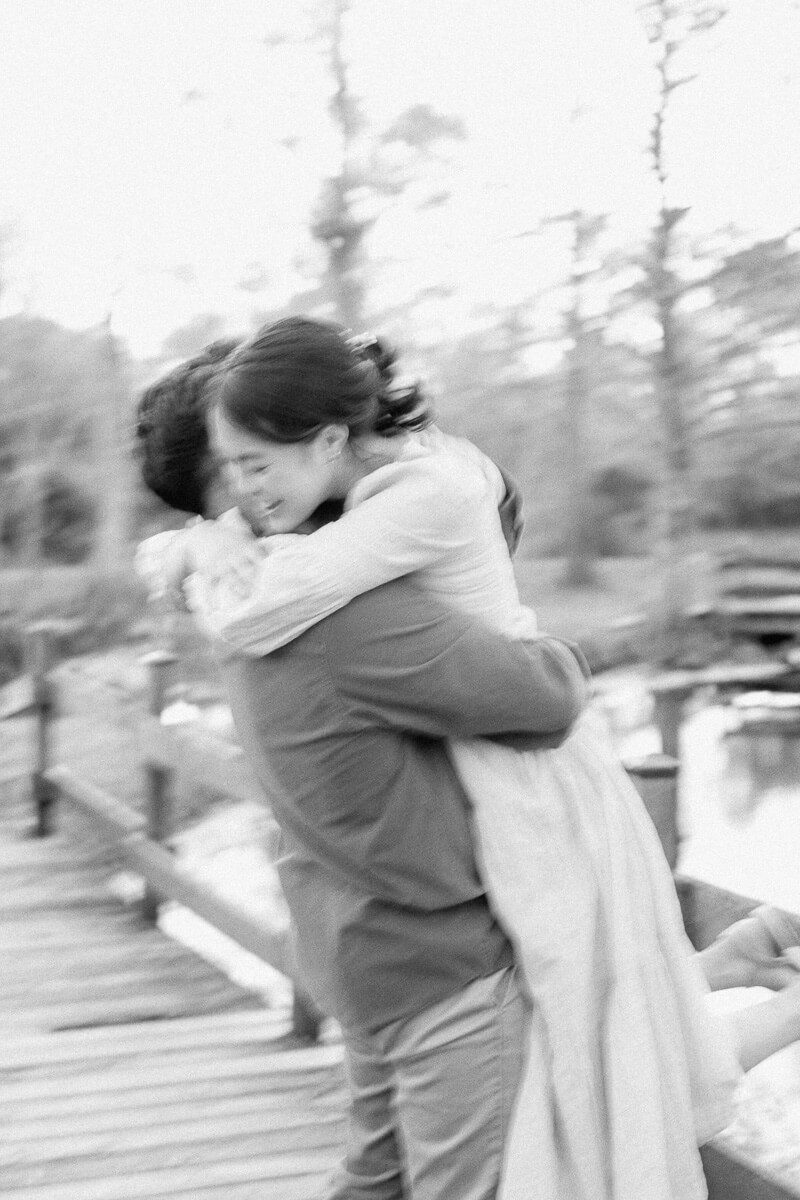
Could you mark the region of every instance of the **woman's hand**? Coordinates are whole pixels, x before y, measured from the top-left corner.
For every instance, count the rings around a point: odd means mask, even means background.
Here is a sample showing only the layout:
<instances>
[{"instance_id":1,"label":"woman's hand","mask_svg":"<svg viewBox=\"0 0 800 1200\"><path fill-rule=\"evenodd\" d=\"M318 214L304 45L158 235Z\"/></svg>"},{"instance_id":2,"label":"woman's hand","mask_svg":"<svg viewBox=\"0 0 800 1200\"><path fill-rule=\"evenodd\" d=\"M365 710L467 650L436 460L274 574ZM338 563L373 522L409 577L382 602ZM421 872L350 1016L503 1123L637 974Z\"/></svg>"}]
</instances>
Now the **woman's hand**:
<instances>
[{"instance_id":1,"label":"woman's hand","mask_svg":"<svg viewBox=\"0 0 800 1200\"><path fill-rule=\"evenodd\" d=\"M135 555L135 569L147 586L150 601L165 605L169 608L186 608L182 585L190 569L187 556L188 542L185 530L172 530L151 536L140 544Z\"/></svg>"},{"instance_id":2,"label":"woman's hand","mask_svg":"<svg viewBox=\"0 0 800 1200\"><path fill-rule=\"evenodd\" d=\"M201 521L187 529L189 571L200 573L207 585L214 586L223 582L226 589L235 594L247 594L263 556L257 540L242 519L236 520L223 518L216 521Z\"/></svg>"}]
</instances>

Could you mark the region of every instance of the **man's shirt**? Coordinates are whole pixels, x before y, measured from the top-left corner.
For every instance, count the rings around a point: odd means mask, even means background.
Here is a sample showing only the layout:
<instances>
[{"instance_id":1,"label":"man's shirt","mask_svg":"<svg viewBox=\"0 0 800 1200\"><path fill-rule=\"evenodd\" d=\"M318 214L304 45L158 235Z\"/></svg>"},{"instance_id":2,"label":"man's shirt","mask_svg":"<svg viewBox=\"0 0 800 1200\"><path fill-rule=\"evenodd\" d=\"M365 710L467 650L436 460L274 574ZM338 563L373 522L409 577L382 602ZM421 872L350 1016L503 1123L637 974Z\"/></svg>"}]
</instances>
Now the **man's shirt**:
<instances>
[{"instance_id":1,"label":"man's shirt","mask_svg":"<svg viewBox=\"0 0 800 1200\"><path fill-rule=\"evenodd\" d=\"M261 659L232 658L224 666L239 736L264 785L283 836L280 876L295 924L299 970L320 1006L353 1030L374 1030L418 1011L514 961L508 941L492 915L476 866L468 802L448 756L445 737L541 736L550 744L563 737L585 701L587 673L579 650L547 637L522 646L424 594L410 580L399 580L362 595L293 642Z\"/></svg>"}]
</instances>

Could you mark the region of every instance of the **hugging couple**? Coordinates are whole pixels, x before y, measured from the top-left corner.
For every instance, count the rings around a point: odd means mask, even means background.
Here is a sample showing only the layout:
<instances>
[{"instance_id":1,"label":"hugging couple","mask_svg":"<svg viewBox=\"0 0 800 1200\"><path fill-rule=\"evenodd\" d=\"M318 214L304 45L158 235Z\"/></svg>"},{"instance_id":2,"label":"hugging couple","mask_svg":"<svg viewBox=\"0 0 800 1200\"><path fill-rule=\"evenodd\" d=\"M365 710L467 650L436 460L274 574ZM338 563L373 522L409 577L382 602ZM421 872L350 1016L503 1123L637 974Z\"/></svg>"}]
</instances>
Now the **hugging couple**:
<instances>
[{"instance_id":1,"label":"hugging couple","mask_svg":"<svg viewBox=\"0 0 800 1200\"><path fill-rule=\"evenodd\" d=\"M138 562L153 591L186 602L218 651L239 737L267 792L282 833L279 873L292 916L300 975L320 1008L341 1024L350 1097L346 1153L324 1200L700 1200L706 1193L697 1147L730 1120L732 1093L741 1072L800 1036L800 978L781 952L799 938L772 909L759 910L698 955L686 940L670 873L649 818L586 704L588 670L577 646L543 634L518 598L511 560L522 527L514 484L474 446L436 429L419 388L395 379L393 355L379 340L355 339L325 321L289 317L238 343L216 343L146 389L139 404L138 438L144 480L166 503L197 518L142 545ZM751 984L770 986L777 995L722 1022L708 1007L707 990Z\"/></svg>"}]
</instances>

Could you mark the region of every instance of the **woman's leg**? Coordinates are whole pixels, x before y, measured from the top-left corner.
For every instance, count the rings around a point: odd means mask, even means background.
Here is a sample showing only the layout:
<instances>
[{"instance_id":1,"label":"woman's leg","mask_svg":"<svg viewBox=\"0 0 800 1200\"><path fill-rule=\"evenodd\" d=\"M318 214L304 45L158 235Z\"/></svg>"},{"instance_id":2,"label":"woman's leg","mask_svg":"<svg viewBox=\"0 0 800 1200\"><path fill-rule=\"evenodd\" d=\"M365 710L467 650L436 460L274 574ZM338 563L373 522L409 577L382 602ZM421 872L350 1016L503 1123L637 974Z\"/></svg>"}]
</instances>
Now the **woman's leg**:
<instances>
[{"instance_id":1,"label":"woman's leg","mask_svg":"<svg viewBox=\"0 0 800 1200\"><path fill-rule=\"evenodd\" d=\"M765 987L780 993L766 1001L728 1014L725 1019L733 1037L742 1069L746 1071L784 1047L800 1039L800 969L785 956L787 952L794 958L800 948L800 920L769 906L762 906L721 934L711 945L696 956L711 990L756 986Z\"/></svg>"},{"instance_id":2,"label":"woman's leg","mask_svg":"<svg viewBox=\"0 0 800 1200\"><path fill-rule=\"evenodd\" d=\"M727 1014L726 1019L733 1035L742 1070L747 1071L771 1055L800 1039L800 980L764 1002Z\"/></svg>"},{"instance_id":3,"label":"woman's leg","mask_svg":"<svg viewBox=\"0 0 800 1200\"><path fill-rule=\"evenodd\" d=\"M712 991L738 987L760 986L779 991L800 979L797 956L800 951L800 917L794 917L770 906L762 906L726 930L707 948L699 953L697 959Z\"/></svg>"}]
</instances>

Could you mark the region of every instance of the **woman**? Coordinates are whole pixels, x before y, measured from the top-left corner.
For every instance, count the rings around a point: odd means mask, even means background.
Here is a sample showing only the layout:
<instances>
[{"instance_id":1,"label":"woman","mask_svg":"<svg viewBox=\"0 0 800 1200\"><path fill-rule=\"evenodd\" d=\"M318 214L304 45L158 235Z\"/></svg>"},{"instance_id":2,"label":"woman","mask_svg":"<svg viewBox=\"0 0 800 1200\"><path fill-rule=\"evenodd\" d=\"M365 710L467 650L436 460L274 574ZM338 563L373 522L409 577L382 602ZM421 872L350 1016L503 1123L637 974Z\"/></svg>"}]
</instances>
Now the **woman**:
<instances>
[{"instance_id":1,"label":"woman","mask_svg":"<svg viewBox=\"0 0 800 1200\"><path fill-rule=\"evenodd\" d=\"M591 724L584 720L562 749L531 754L474 741L452 746L453 758L473 803L486 883L501 918L513 938L534 1004L526 1070L507 1152L505 1196L524 1196L533 1177L542 1196L688 1200L705 1192L695 1146L724 1124L737 1069L734 1053L709 1018L699 974L688 954L671 878L639 799ZM363 591L402 574L516 636L536 636L533 615L520 606L497 512L504 485L496 469L473 448L426 429L428 418L416 389L393 389L386 360L359 352L333 327L297 319L270 326L226 360L212 423L218 452L231 466L261 526L273 533L291 533L325 500L345 503L341 520L298 542L285 542L261 560L246 536L239 571L232 571L227 539L242 541L229 520L220 531L197 527L189 534L193 603L212 630L246 652L266 654ZM752 1012L736 1020L742 1066L799 1035L800 992L752 1030Z\"/></svg>"}]
</instances>

